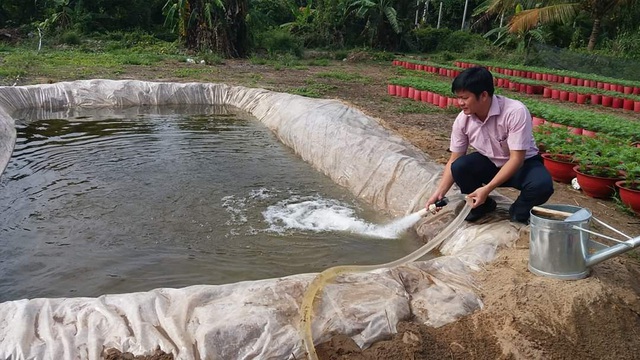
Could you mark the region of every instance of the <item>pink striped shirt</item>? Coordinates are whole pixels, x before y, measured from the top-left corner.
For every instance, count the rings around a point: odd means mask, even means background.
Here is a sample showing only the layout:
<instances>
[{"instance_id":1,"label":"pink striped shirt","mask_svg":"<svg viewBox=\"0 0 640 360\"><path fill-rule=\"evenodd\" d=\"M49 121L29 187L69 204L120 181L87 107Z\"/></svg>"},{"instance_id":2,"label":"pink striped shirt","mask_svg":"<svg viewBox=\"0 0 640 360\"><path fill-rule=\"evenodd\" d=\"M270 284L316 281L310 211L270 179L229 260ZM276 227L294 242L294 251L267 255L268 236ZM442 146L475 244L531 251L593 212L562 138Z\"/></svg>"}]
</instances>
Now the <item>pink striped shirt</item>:
<instances>
[{"instance_id":1,"label":"pink striped shirt","mask_svg":"<svg viewBox=\"0 0 640 360\"><path fill-rule=\"evenodd\" d=\"M533 137L531 116L526 106L519 101L498 95L493 95L491 105L486 120L482 123L475 114L469 115L460 112L453 124L450 143L450 151L457 153L466 153L469 146L473 147L481 154L487 157L498 167L502 167L508 160L510 150L526 150L525 159L535 156L539 151Z\"/></svg>"}]
</instances>

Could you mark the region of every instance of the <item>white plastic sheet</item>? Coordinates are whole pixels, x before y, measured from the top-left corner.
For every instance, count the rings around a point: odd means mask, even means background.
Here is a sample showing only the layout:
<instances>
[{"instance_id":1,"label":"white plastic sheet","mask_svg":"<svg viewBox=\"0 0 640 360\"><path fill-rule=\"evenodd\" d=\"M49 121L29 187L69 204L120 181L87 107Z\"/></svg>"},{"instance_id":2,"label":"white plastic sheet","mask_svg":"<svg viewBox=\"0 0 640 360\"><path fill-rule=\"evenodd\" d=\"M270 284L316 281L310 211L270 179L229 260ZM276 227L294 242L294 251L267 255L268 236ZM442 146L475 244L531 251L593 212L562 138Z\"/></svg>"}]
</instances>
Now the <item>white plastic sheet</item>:
<instances>
[{"instance_id":1,"label":"white plastic sheet","mask_svg":"<svg viewBox=\"0 0 640 360\"><path fill-rule=\"evenodd\" d=\"M195 286L179 289L159 289L142 293L106 295L97 298L25 299L0 303L0 358L27 359L98 359L106 348L114 348L140 355L153 353L157 347L182 359L272 359L301 358L305 354L297 331L299 306L306 286L314 278L312 273L282 278L215 286ZM90 80L43 85L0 88L0 169L6 168L15 140L13 113L27 109L37 112L62 111L75 107L106 108L143 105L202 104L232 105L250 113L274 132L279 139L317 169L377 208L396 215L406 214L420 209L437 184L442 167L416 148L384 129L372 118L335 100L318 100L264 90L215 84L193 83L184 84L131 81ZM460 229L440 250L447 255L436 259L368 273L342 276L324 289L313 322L314 339L317 344L337 333L349 334L363 348L393 332L398 321L415 316L426 324L440 326L481 308L482 304L474 291L471 273L493 258L497 247L515 241L517 233L506 220ZM434 226L419 226L418 231L428 237Z\"/></svg>"}]
</instances>

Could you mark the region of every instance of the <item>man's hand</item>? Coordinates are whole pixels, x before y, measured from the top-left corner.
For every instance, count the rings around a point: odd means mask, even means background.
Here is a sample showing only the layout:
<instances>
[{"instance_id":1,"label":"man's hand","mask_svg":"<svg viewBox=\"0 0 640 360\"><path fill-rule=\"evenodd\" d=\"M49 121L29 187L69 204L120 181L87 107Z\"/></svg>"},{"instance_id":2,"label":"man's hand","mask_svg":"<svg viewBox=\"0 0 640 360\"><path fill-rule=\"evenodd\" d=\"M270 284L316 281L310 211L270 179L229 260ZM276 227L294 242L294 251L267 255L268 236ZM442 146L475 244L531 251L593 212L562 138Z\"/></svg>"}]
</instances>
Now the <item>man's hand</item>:
<instances>
[{"instance_id":1,"label":"man's hand","mask_svg":"<svg viewBox=\"0 0 640 360\"><path fill-rule=\"evenodd\" d=\"M443 194L439 192L436 192L428 199L425 205L425 208L431 212L433 215L443 207L439 207L431 208L435 203L444 198Z\"/></svg>"},{"instance_id":2,"label":"man's hand","mask_svg":"<svg viewBox=\"0 0 640 360\"><path fill-rule=\"evenodd\" d=\"M477 189L472 193L466 196L469 198L473 201L472 206L472 208L475 208L483 204L487 199L491 191L490 189L485 186L484 186Z\"/></svg>"}]
</instances>

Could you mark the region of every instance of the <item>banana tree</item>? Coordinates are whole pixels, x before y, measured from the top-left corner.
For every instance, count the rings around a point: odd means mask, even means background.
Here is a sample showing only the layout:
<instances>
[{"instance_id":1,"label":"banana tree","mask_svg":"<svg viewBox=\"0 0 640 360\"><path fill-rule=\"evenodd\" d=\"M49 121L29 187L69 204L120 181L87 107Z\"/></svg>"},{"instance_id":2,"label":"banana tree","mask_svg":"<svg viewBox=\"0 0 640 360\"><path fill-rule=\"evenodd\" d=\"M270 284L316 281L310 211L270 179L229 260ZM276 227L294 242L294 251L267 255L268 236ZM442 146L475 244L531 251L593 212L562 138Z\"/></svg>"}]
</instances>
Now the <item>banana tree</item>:
<instances>
[{"instance_id":1,"label":"banana tree","mask_svg":"<svg viewBox=\"0 0 640 360\"><path fill-rule=\"evenodd\" d=\"M353 0L350 4L350 13L354 14L356 18L362 19L366 22L363 31L369 39L371 46L378 44L382 45L393 41L387 38L389 34L388 28L390 25L392 32L398 35L401 31L396 9L394 9L394 0Z\"/></svg>"},{"instance_id":2,"label":"banana tree","mask_svg":"<svg viewBox=\"0 0 640 360\"><path fill-rule=\"evenodd\" d=\"M247 54L248 48L246 19L248 4L246 0L168 0L162 9L165 16L165 25L178 34L180 38L185 44L187 48L199 51L212 51L222 56L229 57L242 57Z\"/></svg>"}]
</instances>

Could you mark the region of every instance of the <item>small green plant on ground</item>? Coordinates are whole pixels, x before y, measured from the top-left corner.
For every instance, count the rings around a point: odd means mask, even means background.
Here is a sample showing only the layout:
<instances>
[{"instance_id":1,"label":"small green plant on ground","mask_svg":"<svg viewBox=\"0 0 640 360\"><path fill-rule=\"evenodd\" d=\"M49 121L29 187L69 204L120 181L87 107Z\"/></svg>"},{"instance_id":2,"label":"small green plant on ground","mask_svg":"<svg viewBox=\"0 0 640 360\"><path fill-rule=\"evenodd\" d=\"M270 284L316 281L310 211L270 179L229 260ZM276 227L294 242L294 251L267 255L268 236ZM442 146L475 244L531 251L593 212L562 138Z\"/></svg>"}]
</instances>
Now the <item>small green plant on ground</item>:
<instances>
[{"instance_id":1,"label":"small green plant on ground","mask_svg":"<svg viewBox=\"0 0 640 360\"><path fill-rule=\"evenodd\" d=\"M366 83L371 81L371 77L360 75L360 74L336 70L334 71L324 72L314 75L319 78L327 78L334 79L347 82L351 82Z\"/></svg>"},{"instance_id":2,"label":"small green plant on ground","mask_svg":"<svg viewBox=\"0 0 640 360\"><path fill-rule=\"evenodd\" d=\"M320 83L314 83L310 81L306 81L308 85L289 89L287 92L294 94L315 98L319 98L325 95L329 91L337 89L337 86L333 85L326 84Z\"/></svg>"}]
</instances>

